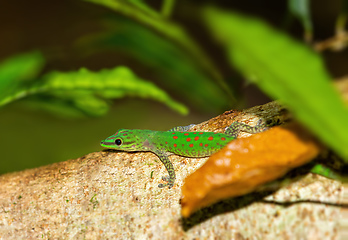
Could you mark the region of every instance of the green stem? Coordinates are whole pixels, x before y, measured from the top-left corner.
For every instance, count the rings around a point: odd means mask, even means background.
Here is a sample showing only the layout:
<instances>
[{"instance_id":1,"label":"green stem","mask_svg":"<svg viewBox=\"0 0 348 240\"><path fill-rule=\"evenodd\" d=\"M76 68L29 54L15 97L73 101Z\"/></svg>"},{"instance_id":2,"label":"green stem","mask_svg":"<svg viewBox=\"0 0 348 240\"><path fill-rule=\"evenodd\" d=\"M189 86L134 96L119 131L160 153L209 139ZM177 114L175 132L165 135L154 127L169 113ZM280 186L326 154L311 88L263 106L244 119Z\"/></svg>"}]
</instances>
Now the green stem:
<instances>
[{"instance_id":1,"label":"green stem","mask_svg":"<svg viewBox=\"0 0 348 240\"><path fill-rule=\"evenodd\" d=\"M172 13L174 8L175 0L164 0L163 3L161 11L162 16L166 18L169 18L170 17Z\"/></svg>"},{"instance_id":2,"label":"green stem","mask_svg":"<svg viewBox=\"0 0 348 240\"><path fill-rule=\"evenodd\" d=\"M39 93L41 93L47 91L47 87L43 86L35 86L31 88L23 90L19 90L13 94L2 99L0 99L0 106L6 105L7 104L13 101L18 100L25 97Z\"/></svg>"},{"instance_id":3,"label":"green stem","mask_svg":"<svg viewBox=\"0 0 348 240\"><path fill-rule=\"evenodd\" d=\"M344 31L345 33L345 26L347 21L347 17L346 13L341 13L338 17L336 21L336 27L335 25L336 33L337 35L342 34Z\"/></svg>"}]
</instances>

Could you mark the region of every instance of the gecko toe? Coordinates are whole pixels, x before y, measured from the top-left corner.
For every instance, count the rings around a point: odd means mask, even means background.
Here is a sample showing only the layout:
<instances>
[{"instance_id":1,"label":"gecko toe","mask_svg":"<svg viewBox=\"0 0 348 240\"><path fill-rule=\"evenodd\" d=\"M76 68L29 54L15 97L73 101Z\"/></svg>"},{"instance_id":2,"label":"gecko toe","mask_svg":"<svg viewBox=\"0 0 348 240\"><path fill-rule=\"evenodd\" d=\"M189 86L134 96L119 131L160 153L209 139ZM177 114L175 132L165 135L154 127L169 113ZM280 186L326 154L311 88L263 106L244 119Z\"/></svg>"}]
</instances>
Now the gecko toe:
<instances>
[{"instance_id":1,"label":"gecko toe","mask_svg":"<svg viewBox=\"0 0 348 240\"><path fill-rule=\"evenodd\" d=\"M162 180L167 182L166 184L162 184L162 183L158 185L159 188L163 188L167 186L168 186L169 189L173 187L174 185L174 181L171 181L170 176L164 176L163 175Z\"/></svg>"},{"instance_id":2,"label":"gecko toe","mask_svg":"<svg viewBox=\"0 0 348 240\"><path fill-rule=\"evenodd\" d=\"M170 178L169 176L163 176L162 179L164 181L169 182Z\"/></svg>"},{"instance_id":3,"label":"gecko toe","mask_svg":"<svg viewBox=\"0 0 348 240\"><path fill-rule=\"evenodd\" d=\"M159 184L158 186L159 188L163 188L167 186L169 187L167 188L171 189L173 186L173 184L168 183L166 184Z\"/></svg>"}]
</instances>

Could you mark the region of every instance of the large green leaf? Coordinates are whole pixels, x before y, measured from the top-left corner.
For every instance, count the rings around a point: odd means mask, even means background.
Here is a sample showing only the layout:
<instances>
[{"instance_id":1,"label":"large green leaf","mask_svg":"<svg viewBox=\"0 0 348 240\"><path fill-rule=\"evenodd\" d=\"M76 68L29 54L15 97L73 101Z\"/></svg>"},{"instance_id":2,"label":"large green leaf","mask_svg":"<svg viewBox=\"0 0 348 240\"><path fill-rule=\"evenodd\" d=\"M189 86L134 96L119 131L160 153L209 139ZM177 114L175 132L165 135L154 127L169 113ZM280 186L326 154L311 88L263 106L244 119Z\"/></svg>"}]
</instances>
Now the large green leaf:
<instances>
[{"instance_id":1,"label":"large green leaf","mask_svg":"<svg viewBox=\"0 0 348 240\"><path fill-rule=\"evenodd\" d=\"M279 99L291 109L295 116L342 156L348 160L348 111L341 98L330 81L330 77L325 69L320 56L305 45L295 41L286 35L273 29L260 20L221 10L208 6L204 11L204 15L209 28L217 38L225 47L232 65L241 71L246 77L254 82L264 91L275 99Z\"/></svg>"}]
</instances>

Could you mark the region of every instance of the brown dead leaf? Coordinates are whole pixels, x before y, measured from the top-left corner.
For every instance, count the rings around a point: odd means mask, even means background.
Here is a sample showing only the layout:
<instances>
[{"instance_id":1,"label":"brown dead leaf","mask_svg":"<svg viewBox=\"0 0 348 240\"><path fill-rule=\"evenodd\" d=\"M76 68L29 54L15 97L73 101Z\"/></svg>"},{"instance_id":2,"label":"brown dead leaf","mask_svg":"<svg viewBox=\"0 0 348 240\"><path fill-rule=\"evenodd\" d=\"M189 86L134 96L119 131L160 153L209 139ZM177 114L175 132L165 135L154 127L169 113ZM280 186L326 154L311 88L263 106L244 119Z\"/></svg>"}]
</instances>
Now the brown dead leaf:
<instances>
[{"instance_id":1,"label":"brown dead leaf","mask_svg":"<svg viewBox=\"0 0 348 240\"><path fill-rule=\"evenodd\" d=\"M237 139L231 142L220 151L210 157L208 161L199 169L187 178L182 188L182 214L185 218L198 209L219 201L223 199L239 196L254 191L258 186L276 179L286 174L289 170L302 165L310 161L319 154L321 147L319 143L306 131L297 124L293 123L286 126L277 126L267 131L244 138Z\"/></svg>"}]
</instances>

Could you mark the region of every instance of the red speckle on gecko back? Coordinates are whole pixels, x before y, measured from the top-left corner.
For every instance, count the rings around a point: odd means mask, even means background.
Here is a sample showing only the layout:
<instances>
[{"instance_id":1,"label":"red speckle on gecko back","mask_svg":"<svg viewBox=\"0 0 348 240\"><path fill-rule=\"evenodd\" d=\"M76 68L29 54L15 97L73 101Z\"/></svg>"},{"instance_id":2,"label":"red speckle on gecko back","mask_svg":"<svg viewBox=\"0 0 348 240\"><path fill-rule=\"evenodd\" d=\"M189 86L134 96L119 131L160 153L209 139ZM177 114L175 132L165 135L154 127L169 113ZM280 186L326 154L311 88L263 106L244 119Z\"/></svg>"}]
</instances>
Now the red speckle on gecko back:
<instances>
[{"instance_id":1,"label":"red speckle on gecko back","mask_svg":"<svg viewBox=\"0 0 348 240\"><path fill-rule=\"evenodd\" d=\"M178 136L173 136L173 139L178 139Z\"/></svg>"},{"instance_id":2,"label":"red speckle on gecko back","mask_svg":"<svg viewBox=\"0 0 348 240\"><path fill-rule=\"evenodd\" d=\"M211 136L207 139L211 141L212 139L213 141L213 137Z\"/></svg>"},{"instance_id":3,"label":"red speckle on gecko back","mask_svg":"<svg viewBox=\"0 0 348 240\"><path fill-rule=\"evenodd\" d=\"M193 144L189 144L189 147L193 147Z\"/></svg>"},{"instance_id":4,"label":"red speckle on gecko back","mask_svg":"<svg viewBox=\"0 0 348 240\"><path fill-rule=\"evenodd\" d=\"M187 142L191 141L191 138L187 138L186 140Z\"/></svg>"},{"instance_id":5,"label":"red speckle on gecko back","mask_svg":"<svg viewBox=\"0 0 348 240\"><path fill-rule=\"evenodd\" d=\"M196 141L200 138L197 136L193 139Z\"/></svg>"}]
</instances>

